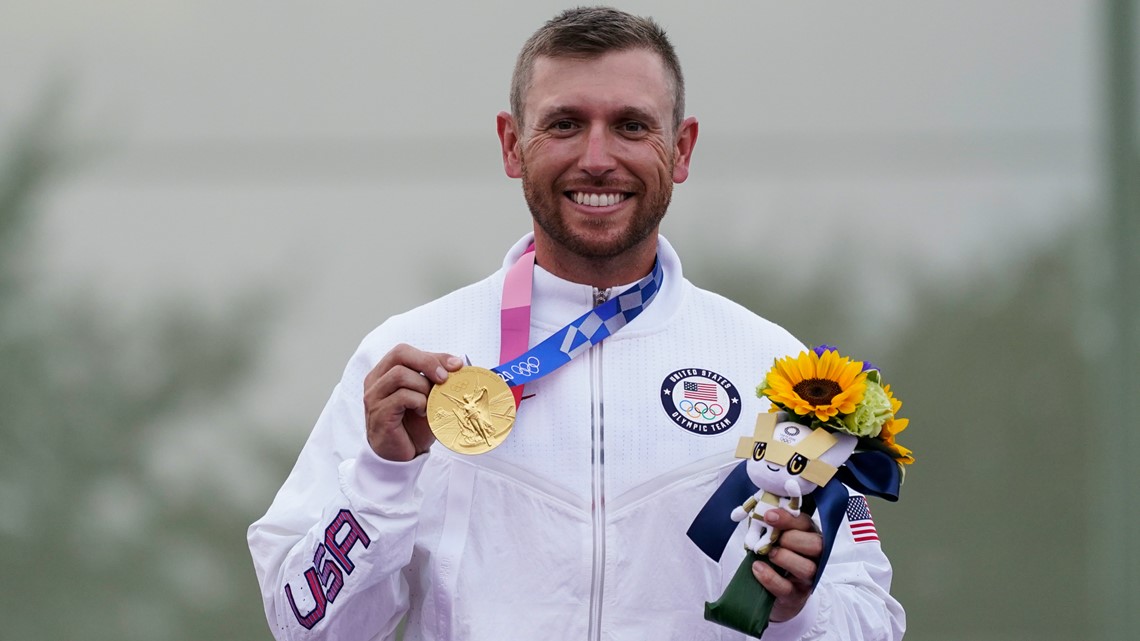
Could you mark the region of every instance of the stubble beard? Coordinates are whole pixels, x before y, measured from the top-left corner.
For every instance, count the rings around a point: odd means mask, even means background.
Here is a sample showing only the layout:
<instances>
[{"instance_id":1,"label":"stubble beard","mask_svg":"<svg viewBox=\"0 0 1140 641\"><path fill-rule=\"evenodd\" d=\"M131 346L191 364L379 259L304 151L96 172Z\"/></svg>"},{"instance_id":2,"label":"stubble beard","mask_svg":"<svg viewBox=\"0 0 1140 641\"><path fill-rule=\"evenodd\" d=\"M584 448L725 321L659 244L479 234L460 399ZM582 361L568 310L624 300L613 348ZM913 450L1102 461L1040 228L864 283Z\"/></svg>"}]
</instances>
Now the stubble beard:
<instances>
[{"instance_id":1,"label":"stubble beard","mask_svg":"<svg viewBox=\"0 0 1140 641\"><path fill-rule=\"evenodd\" d=\"M643 193L632 218L616 237L606 240L597 238L611 222L604 219L591 220L586 223L590 230L599 233L579 235L572 231L561 214L561 201L565 196L556 183L552 190L536 184L529 177L525 162L521 168L524 196L533 218L538 226L557 244L577 256L587 259L602 260L618 257L639 244L656 231L671 202L672 184L667 182L659 192L648 197ZM617 186L604 180L598 180L589 186L600 189L611 188Z\"/></svg>"}]
</instances>

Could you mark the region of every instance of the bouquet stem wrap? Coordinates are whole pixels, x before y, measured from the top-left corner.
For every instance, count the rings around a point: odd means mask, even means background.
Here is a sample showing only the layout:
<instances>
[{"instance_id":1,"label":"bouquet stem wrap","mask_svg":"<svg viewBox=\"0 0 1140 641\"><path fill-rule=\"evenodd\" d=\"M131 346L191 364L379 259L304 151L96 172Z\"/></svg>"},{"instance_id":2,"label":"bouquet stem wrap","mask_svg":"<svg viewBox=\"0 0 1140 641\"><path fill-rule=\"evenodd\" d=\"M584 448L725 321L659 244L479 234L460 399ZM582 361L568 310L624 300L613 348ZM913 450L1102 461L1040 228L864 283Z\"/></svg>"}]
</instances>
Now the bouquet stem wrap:
<instances>
[{"instance_id":1,"label":"bouquet stem wrap","mask_svg":"<svg viewBox=\"0 0 1140 641\"><path fill-rule=\"evenodd\" d=\"M771 564L767 556L748 551L720 598L713 603L705 602L704 615L705 619L737 631L759 638L768 625L771 612L776 598L755 579L752 570L753 563L758 560Z\"/></svg>"}]
</instances>

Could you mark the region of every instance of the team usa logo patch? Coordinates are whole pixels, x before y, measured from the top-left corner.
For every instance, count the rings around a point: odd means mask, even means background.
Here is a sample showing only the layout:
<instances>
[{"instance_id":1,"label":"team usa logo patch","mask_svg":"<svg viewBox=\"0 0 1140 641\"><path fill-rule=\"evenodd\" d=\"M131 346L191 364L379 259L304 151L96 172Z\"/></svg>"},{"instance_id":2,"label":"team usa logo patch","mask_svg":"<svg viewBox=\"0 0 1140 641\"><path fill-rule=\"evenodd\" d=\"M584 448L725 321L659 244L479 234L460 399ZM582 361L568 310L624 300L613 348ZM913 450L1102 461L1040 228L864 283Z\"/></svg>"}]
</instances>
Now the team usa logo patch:
<instances>
[{"instance_id":1,"label":"team usa logo patch","mask_svg":"<svg viewBox=\"0 0 1140 641\"><path fill-rule=\"evenodd\" d=\"M741 398L738 390L727 378L709 370L693 368L678 370L668 375L661 384L660 394L663 407L670 419L685 430L702 435L716 435L728 430L739 418L741 411Z\"/></svg>"}]
</instances>

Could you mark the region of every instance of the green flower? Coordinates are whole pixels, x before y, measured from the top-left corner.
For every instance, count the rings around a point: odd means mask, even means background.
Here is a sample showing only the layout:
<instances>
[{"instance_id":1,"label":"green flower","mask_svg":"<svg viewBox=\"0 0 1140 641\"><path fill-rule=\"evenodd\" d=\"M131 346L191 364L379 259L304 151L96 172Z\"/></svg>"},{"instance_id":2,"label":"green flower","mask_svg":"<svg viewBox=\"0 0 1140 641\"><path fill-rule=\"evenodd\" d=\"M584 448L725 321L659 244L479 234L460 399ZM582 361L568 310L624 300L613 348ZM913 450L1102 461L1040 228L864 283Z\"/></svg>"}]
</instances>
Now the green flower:
<instances>
[{"instance_id":1,"label":"green flower","mask_svg":"<svg viewBox=\"0 0 1140 641\"><path fill-rule=\"evenodd\" d=\"M762 398L768 397L764 392L765 389L767 389L768 385L767 377L765 377L757 387L756 392L757 397Z\"/></svg>"},{"instance_id":2,"label":"green flower","mask_svg":"<svg viewBox=\"0 0 1140 641\"><path fill-rule=\"evenodd\" d=\"M889 396L878 383L868 379L862 401L857 405L854 411L841 417L846 431L856 436L863 437L878 437L884 423L894 416Z\"/></svg>"}]
</instances>

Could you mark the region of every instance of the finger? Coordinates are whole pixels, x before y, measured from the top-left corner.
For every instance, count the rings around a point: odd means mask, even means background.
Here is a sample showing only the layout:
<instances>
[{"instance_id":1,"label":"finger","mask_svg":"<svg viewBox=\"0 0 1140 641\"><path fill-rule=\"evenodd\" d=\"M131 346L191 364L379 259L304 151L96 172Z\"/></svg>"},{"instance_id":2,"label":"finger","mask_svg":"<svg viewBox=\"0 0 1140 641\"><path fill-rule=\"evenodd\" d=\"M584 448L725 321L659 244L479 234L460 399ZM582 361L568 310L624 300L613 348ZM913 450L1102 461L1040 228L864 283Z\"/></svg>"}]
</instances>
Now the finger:
<instances>
[{"instance_id":1,"label":"finger","mask_svg":"<svg viewBox=\"0 0 1140 641\"><path fill-rule=\"evenodd\" d=\"M405 424L408 435L414 447L416 455L427 452L436 439L434 434L431 430L428 422L426 418L415 415L410 415L405 417Z\"/></svg>"},{"instance_id":2,"label":"finger","mask_svg":"<svg viewBox=\"0 0 1140 641\"><path fill-rule=\"evenodd\" d=\"M421 393L406 388L402 388L366 406L368 441L374 452L383 458L390 460L407 461L428 450L434 437L428 428L426 419L422 416L426 408L426 397Z\"/></svg>"},{"instance_id":3,"label":"finger","mask_svg":"<svg viewBox=\"0 0 1140 641\"><path fill-rule=\"evenodd\" d=\"M463 366L462 360L449 354L424 352L406 344L400 344L390 350L368 374L364 382L364 400L366 406L371 406L402 388L410 389L425 395L429 392L433 384L443 383L448 377L448 372L457 370Z\"/></svg>"},{"instance_id":4,"label":"finger","mask_svg":"<svg viewBox=\"0 0 1140 641\"><path fill-rule=\"evenodd\" d=\"M801 584L810 584L818 567L815 560L804 556L792 550L782 546L784 537L781 537L781 546L772 549L769 553L769 558L774 564L783 569L798 581L792 581Z\"/></svg>"},{"instance_id":5,"label":"finger","mask_svg":"<svg viewBox=\"0 0 1140 641\"><path fill-rule=\"evenodd\" d=\"M791 530L782 532L779 541L779 546L785 548L805 557L813 559L818 559L823 550L823 540L821 535L815 532L805 532L797 530Z\"/></svg>"},{"instance_id":6,"label":"finger","mask_svg":"<svg viewBox=\"0 0 1140 641\"><path fill-rule=\"evenodd\" d=\"M804 513L794 516L782 508L770 510L765 514L765 521L775 529L785 531L794 530L808 532L814 531L815 528L810 516Z\"/></svg>"},{"instance_id":7,"label":"finger","mask_svg":"<svg viewBox=\"0 0 1140 641\"><path fill-rule=\"evenodd\" d=\"M426 417L427 396L426 392L406 387L398 387L387 394L373 396L365 402L367 423L370 428L393 429L401 426L411 413L418 417ZM420 376L420 380L427 380Z\"/></svg>"},{"instance_id":8,"label":"finger","mask_svg":"<svg viewBox=\"0 0 1140 641\"><path fill-rule=\"evenodd\" d=\"M753 575L775 598L775 602L771 611L770 620L774 622L787 620L797 615L803 608L811 594L810 583L805 584L798 580L793 580L783 577L773 568L760 560L752 564Z\"/></svg>"},{"instance_id":9,"label":"finger","mask_svg":"<svg viewBox=\"0 0 1140 641\"><path fill-rule=\"evenodd\" d=\"M409 391L415 393L410 395L402 395L397 399L404 402L397 404L388 404L388 411L400 411L417 408L423 411L426 407L426 398L433 384L426 376L404 365L396 365L385 371L365 380L364 400L365 406L371 408L376 407L383 401L391 397L401 390Z\"/></svg>"},{"instance_id":10,"label":"finger","mask_svg":"<svg viewBox=\"0 0 1140 641\"><path fill-rule=\"evenodd\" d=\"M446 380L449 372L458 371L463 365L462 359L446 353L425 352L406 344L398 344L383 357L366 378L365 382L367 387L370 378L375 378L381 376L395 367L402 366L426 376L432 383L439 384Z\"/></svg>"},{"instance_id":11,"label":"finger","mask_svg":"<svg viewBox=\"0 0 1140 641\"><path fill-rule=\"evenodd\" d=\"M424 412L418 408L405 412L403 419L403 429L416 455L427 451L435 440L435 436L430 427Z\"/></svg>"},{"instance_id":12,"label":"finger","mask_svg":"<svg viewBox=\"0 0 1140 641\"><path fill-rule=\"evenodd\" d=\"M772 567L762 561L755 561L752 566L752 571L755 578L777 599L785 599L790 598L797 594L798 589L791 579L782 576Z\"/></svg>"}]
</instances>

